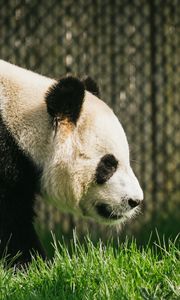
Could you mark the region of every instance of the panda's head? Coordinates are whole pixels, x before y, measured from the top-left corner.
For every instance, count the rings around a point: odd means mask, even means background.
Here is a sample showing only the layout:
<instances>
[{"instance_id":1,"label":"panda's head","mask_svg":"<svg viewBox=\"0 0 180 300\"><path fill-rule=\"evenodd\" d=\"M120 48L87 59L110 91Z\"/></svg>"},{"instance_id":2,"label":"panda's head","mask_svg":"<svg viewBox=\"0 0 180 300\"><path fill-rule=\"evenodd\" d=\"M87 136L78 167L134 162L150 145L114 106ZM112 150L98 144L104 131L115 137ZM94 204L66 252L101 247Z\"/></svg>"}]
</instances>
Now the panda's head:
<instances>
[{"instance_id":1,"label":"panda's head","mask_svg":"<svg viewBox=\"0 0 180 300\"><path fill-rule=\"evenodd\" d=\"M143 199L143 193L137 179L132 170L130 164L128 143L123 128L112 110L102 101L98 98L99 94L97 86L90 78L83 81L73 77L66 77L53 85L46 94L46 103L52 130L51 133L49 155L44 166L42 181L44 189L48 196L53 199L60 208L78 213L95 219L103 223L113 224L125 220L135 214L138 210L139 205Z\"/></svg>"}]
</instances>

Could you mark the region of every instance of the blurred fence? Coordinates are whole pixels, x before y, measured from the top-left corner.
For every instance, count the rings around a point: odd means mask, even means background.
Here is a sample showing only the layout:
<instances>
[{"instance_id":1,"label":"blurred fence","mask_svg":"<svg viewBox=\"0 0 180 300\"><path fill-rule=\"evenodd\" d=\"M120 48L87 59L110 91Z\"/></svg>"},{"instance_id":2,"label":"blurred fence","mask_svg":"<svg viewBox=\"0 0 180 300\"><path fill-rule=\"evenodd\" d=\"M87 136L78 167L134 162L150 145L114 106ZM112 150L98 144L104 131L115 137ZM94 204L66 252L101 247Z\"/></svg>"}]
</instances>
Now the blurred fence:
<instances>
[{"instance_id":1,"label":"blurred fence","mask_svg":"<svg viewBox=\"0 0 180 300\"><path fill-rule=\"evenodd\" d=\"M180 104L180 4L178 0L135 0L131 1L123 0L75 0L52 0L46 1L38 0L0 0L0 57L4 59L48 76L57 78L66 73L81 75L87 74L94 78L98 81L101 88L102 99L112 106L123 125L127 134L130 146L132 164L145 192L145 205L144 214L125 229L130 232L136 228L146 228L148 223L157 226L161 220L164 232L178 231L180 215L178 208L178 203L180 196L178 183L180 179L179 156L180 134L179 130L180 120L179 110ZM60 222L62 232L68 232L76 223L81 233L88 225L84 222L60 214L53 208L41 203L38 207L40 218L52 228L53 224ZM98 227L103 236L107 231ZM93 231L95 225L89 226L89 230Z\"/></svg>"}]
</instances>

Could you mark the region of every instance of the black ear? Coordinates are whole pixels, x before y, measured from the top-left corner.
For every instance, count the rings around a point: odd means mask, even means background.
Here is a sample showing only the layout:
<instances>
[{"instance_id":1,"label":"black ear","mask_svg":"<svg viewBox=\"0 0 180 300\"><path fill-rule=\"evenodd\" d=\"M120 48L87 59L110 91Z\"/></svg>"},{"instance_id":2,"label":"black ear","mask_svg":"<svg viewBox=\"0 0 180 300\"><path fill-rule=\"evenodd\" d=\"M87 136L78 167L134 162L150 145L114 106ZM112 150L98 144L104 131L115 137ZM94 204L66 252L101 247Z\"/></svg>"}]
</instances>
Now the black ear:
<instances>
[{"instance_id":1,"label":"black ear","mask_svg":"<svg viewBox=\"0 0 180 300\"><path fill-rule=\"evenodd\" d=\"M69 76L61 79L51 87L50 88L46 95L45 102L46 100L48 113L53 117L59 117L61 121L61 119L67 118L72 122L76 124L77 119L78 120L83 102L84 100L85 91L84 84L78 79L74 77Z\"/></svg>"},{"instance_id":2,"label":"black ear","mask_svg":"<svg viewBox=\"0 0 180 300\"><path fill-rule=\"evenodd\" d=\"M88 76L83 79L84 86L85 84L85 89L93 94L98 97L100 97L100 93L99 88L97 84L91 77Z\"/></svg>"}]
</instances>

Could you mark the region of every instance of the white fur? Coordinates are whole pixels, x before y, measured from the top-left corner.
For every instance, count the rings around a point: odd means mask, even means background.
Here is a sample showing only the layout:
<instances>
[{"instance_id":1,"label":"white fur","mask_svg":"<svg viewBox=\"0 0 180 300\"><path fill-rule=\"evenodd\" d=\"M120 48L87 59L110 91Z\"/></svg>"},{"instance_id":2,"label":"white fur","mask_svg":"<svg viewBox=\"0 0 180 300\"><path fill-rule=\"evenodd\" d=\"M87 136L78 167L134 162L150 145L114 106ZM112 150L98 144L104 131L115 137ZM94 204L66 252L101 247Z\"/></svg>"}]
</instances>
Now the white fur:
<instances>
[{"instance_id":1,"label":"white fur","mask_svg":"<svg viewBox=\"0 0 180 300\"><path fill-rule=\"evenodd\" d=\"M42 182L42 190L48 197L52 199L57 207L82 214L82 210L88 216L95 218L102 222L104 221L97 213L95 209L96 204L102 202L111 205L114 213L123 215L122 221L135 213L136 209L131 209L128 203L128 198L143 200L143 194L138 182L130 166L129 157L129 149L125 133L121 125L111 109L102 101L87 91L85 95L85 99L77 126L64 122L60 123L56 135L54 135L44 99L46 92L55 80L42 76L10 64L0 60L0 108L2 117L6 125L11 131L21 148L32 157L35 162L42 167L43 171ZM94 183L94 177L96 168L101 158L104 154L113 154L118 161L118 169L110 179L104 185L98 185Z\"/></svg>"},{"instance_id":2,"label":"white fur","mask_svg":"<svg viewBox=\"0 0 180 300\"><path fill-rule=\"evenodd\" d=\"M0 61L0 107L2 118L11 131L21 148L31 155L34 160L39 164L43 164L47 155L47 144L48 146L51 132L51 127L49 123L49 118L44 100L45 94L47 90L55 81L27 70L21 68L1 60ZM42 147L46 144L45 148Z\"/></svg>"}]
</instances>

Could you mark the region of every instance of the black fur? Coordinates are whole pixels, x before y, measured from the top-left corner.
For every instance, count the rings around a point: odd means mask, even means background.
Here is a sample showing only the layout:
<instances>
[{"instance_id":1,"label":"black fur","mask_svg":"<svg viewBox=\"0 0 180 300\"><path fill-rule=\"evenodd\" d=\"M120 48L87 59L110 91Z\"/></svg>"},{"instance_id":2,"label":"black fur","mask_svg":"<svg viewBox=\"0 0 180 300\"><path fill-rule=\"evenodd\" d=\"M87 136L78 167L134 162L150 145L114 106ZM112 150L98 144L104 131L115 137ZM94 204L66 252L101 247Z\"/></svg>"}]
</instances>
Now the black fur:
<instances>
[{"instance_id":1,"label":"black fur","mask_svg":"<svg viewBox=\"0 0 180 300\"><path fill-rule=\"evenodd\" d=\"M85 86L85 89L93 94L98 97L100 97L100 93L99 88L97 84L91 77L87 76L87 77L83 79L83 82Z\"/></svg>"},{"instance_id":2,"label":"black fur","mask_svg":"<svg viewBox=\"0 0 180 300\"><path fill-rule=\"evenodd\" d=\"M110 219L117 220L122 217L120 216L122 215L118 215L114 213L112 207L108 204L102 203L100 203L96 205L96 209L99 215L107 219L107 218Z\"/></svg>"},{"instance_id":3,"label":"black fur","mask_svg":"<svg viewBox=\"0 0 180 300\"><path fill-rule=\"evenodd\" d=\"M44 252L42 248L33 226L34 210L33 210L35 194L37 190L37 184L39 177L39 171L29 158L25 155L19 147L10 133L7 129L0 115L0 257L7 255L10 259L19 252L21 252L20 257L14 261L14 264L20 264L29 262L31 258L30 252L34 253L36 252L43 257L45 257Z\"/></svg>"},{"instance_id":4,"label":"black fur","mask_svg":"<svg viewBox=\"0 0 180 300\"><path fill-rule=\"evenodd\" d=\"M47 109L49 114L53 117L57 117L61 120L65 118L68 118L71 123L72 121L75 125L79 117L81 109L84 99L85 90L84 85L80 80L74 77L67 77L63 78L57 83L51 87L46 96Z\"/></svg>"},{"instance_id":5,"label":"black fur","mask_svg":"<svg viewBox=\"0 0 180 300\"><path fill-rule=\"evenodd\" d=\"M105 183L106 181L110 179L110 178L114 173L116 170L118 165L118 161L117 160L114 156L115 155L109 154L105 154L101 159L97 167L95 175L95 179L96 183L101 184Z\"/></svg>"}]
</instances>

